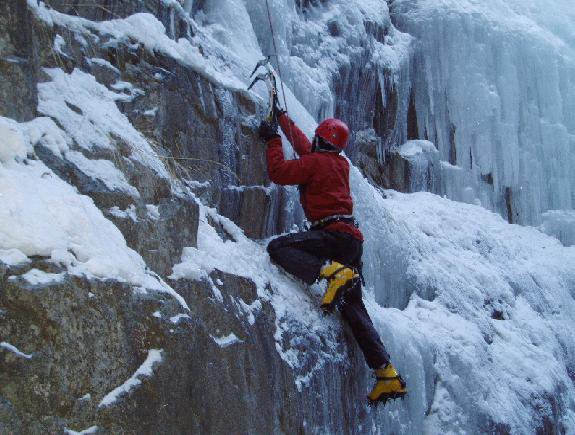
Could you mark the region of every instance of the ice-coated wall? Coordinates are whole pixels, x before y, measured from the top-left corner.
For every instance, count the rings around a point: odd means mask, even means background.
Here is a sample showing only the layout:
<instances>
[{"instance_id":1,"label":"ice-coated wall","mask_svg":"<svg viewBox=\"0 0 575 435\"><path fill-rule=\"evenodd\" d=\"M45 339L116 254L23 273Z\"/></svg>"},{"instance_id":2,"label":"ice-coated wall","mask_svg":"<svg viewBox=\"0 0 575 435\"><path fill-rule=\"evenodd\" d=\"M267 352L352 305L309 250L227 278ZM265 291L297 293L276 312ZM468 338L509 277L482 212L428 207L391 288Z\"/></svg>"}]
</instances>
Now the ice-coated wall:
<instances>
[{"instance_id":1,"label":"ice-coated wall","mask_svg":"<svg viewBox=\"0 0 575 435\"><path fill-rule=\"evenodd\" d=\"M575 202L575 178L572 174L575 160L575 45L573 8L569 1L557 0L543 7L533 2L506 2L494 0L477 4L469 1L398 0L389 4L378 0L310 2L286 0L270 2L270 16L264 2L226 2L226 6L208 0L196 7L195 16L198 23L233 52L244 65L261 55L270 55L293 97L318 121L328 116L337 116L348 122L354 132L372 129L378 137L377 158L383 164L387 154L411 139L426 139L434 143L439 152L439 181L415 183L419 186L433 186L434 191L455 200L479 204L500 214L510 222L538 226L543 223L543 214L550 210L572 210ZM553 233L568 245L565 235L573 230L568 223ZM357 150L352 141L348 154L355 161ZM275 37L275 48L271 36L270 19ZM422 168L416 177L424 176L427 168Z\"/></svg>"},{"instance_id":2,"label":"ice-coated wall","mask_svg":"<svg viewBox=\"0 0 575 435\"><path fill-rule=\"evenodd\" d=\"M572 209L575 202L575 62L575 10L571 1L559 0L548 2L491 0L483 2L464 1L396 0L391 8L394 22L400 29L416 37L412 81L420 138L427 138L436 144L443 161L443 192L453 199L480 204L501 214L511 222L539 226L545 211Z\"/></svg>"},{"instance_id":3,"label":"ice-coated wall","mask_svg":"<svg viewBox=\"0 0 575 435\"><path fill-rule=\"evenodd\" d=\"M407 101L409 97L409 58L411 37L397 30L391 23L387 3L379 0L311 2L287 0L270 2L270 16L275 38L276 48L272 43L270 26L265 2L246 1L246 6L263 53L272 55L272 61L295 96L312 116L318 121L331 116L337 116L346 121L354 131L372 128L383 137L385 142L404 143L406 135L407 106L397 104L398 100ZM394 107L389 113L383 113L382 107Z\"/></svg>"},{"instance_id":4,"label":"ice-coated wall","mask_svg":"<svg viewBox=\"0 0 575 435\"><path fill-rule=\"evenodd\" d=\"M207 152L211 162L230 168L246 168L243 183L227 172L215 178L210 170L192 169L181 194L195 188L201 198L196 215L197 240L185 241L183 260L174 267L171 279L206 277L208 297L181 284L177 291L188 292L193 322L203 317L218 322L223 315L206 307L224 300L233 288L227 277L244 277L249 305L223 306L228 313L241 309L248 325L244 335L219 333L204 338L222 349L248 344L258 309L270 309L272 322L264 325L269 341L254 343L254 359L266 367L276 350L295 378L295 386L273 383L281 371L268 368L262 385L278 385L265 404L306 412L302 427L309 433L483 433L574 432L575 424L573 379L575 248L567 248L533 228L507 225L500 217L481 207L451 201L429 193L405 194L380 190L353 167L351 181L356 213L365 236L365 303L410 391L407 400L369 411L364 403L368 374L355 345L340 339L339 318L321 319L311 290L291 280L269 262L264 241L253 241L302 222L294 188L272 205L259 201L268 217L254 210L229 211L245 197L274 193L266 184L264 166L246 166L241 162L263 160L263 144L257 143L255 105L245 91L253 65L266 54L275 54L264 0L162 0L162 23L149 13L98 23L52 12L33 0L28 4L45 23L57 23L70 46L83 40L67 30L112 38L101 46L135 47L174 72L158 70L178 77L167 81L159 101L142 114L151 113L167 151L181 132L190 138L187 149ZM381 136L373 142L381 161L392 146L413 172L405 190L442 191L454 198L515 214L517 195L502 180L520 180L522 162L507 146L514 134L500 126L513 114L507 92L515 87L495 86L484 99L487 69L467 52L449 47L480 45L506 30L498 22L503 5L492 1L476 11L462 3L437 13L449 38L427 41L425 31L438 30L425 20L434 20L433 3L394 1L391 16L405 32L393 27L386 1L269 0L278 58L272 59L286 84L287 107L295 120L310 135L318 119L331 115L341 116L365 137ZM51 127L85 135L91 131L69 122L87 120L92 103L110 103L91 121L105 144L115 130L122 139L135 126L150 126L118 113L112 119L126 121L117 129L109 128L110 111L133 97L109 91L86 71L64 72L54 66L40 87L41 113L60 121ZM544 122L564 125L548 131L572 131L567 98L553 112L552 79L542 85L543 72L530 82L537 84L535 128L542 134ZM471 145L465 149L466 128L483 131L477 119L500 129L488 130L498 145L479 162ZM262 388L247 376L264 372L255 370L239 371L232 391L243 398L250 389L260 394L251 409L268 424L273 413L261 406ZM574 220L571 212L545 212L541 230L574 236L564 228ZM180 363L194 362L207 376L186 377L192 382L227 378L204 371L210 364L166 349ZM105 167L72 151L65 157L85 171L102 177ZM155 228L164 208L155 198L141 207ZM233 370L242 359L233 354L224 360L213 351L201 355ZM249 233L255 224L240 225L257 213L277 225ZM138 90L155 102L153 81L137 76ZM121 211L116 207L109 210L118 219L140 220L134 206ZM185 398L198 397L204 410L220 409L221 401L205 403L207 395L189 393L186 383ZM241 425L257 432L257 425L239 408L225 416L229 419L242 413ZM219 210L205 206L217 201L201 190L210 185L224 204ZM279 426L288 433L295 425L281 408ZM562 68L569 63L569 49L559 46L545 59L564 53ZM468 112L461 97L472 95L480 99ZM98 56L95 61L119 76L121 71ZM493 116L481 118L488 101L498 108ZM125 140L149 153L137 134ZM440 183L430 171L430 162L444 173ZM112 76L111 86L126 90L131 87ZM486 17L494 18L480 29L470 25ZM572 35L565 25L556 36L568 40ZM510 47L521 46L523 35L510 38ZM165 372L187 373L169 362ZM173 325L183 318L181 313L164 319ZM439 51L432 60L426 60L427 48ZM93 89L87 100L75 101L87 89ZM564 93L570 90L565 78L558 80ZM18 254L9 244L3 258ZM258 85L254 91L265 98L265 87ZM347 352L358 357L347 366ZM151 239L147 231L137 230L144 240ZM121 188L124 180L119 175L113 179ZM177 338L174 343L188 348L188 343ZM163 316L153 308L152 321ZM193 415L184 400L184 415ZM176 215L173 220L187 223L187 218ZM486 160L494 167L483 174ZM26 172L28 165L18 161L19 169ZM556 165L566 163L556 154ZM515 150L523 152L518 138ZM545 27L548 21L533 21ZM54 49L68 49L60 43Z\"/></svg>"}]
</instances>

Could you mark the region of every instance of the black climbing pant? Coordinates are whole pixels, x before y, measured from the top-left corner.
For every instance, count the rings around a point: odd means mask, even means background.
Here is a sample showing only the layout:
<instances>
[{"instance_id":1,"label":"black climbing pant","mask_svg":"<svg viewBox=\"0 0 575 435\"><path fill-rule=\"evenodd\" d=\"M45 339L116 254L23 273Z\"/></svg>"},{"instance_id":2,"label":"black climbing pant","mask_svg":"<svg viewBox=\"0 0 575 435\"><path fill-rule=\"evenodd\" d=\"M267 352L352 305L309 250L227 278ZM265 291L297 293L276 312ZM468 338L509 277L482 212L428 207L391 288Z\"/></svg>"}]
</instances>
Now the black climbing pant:
<instances>
[{"instance_id":1,"label":"black climbing pant","mask_svg":"<svg viewBox=\"0 0 575 435\"><path fill-rule=\"evenodd\" d=\"M317 280L321 267L329 260L333 260L348 266L360 268L363 247L361 241L347 233L321 230L312 230L278 237L270 242L267 249L272 260L288 272L309 284L313 283ZM347 291L338 307L344 319L348 324L363 353L369 367L373 369L379 368L389 362L389 357L376 330L369 316L362 299L361 283L359 282Z\"/></svg>"}]
</instances>

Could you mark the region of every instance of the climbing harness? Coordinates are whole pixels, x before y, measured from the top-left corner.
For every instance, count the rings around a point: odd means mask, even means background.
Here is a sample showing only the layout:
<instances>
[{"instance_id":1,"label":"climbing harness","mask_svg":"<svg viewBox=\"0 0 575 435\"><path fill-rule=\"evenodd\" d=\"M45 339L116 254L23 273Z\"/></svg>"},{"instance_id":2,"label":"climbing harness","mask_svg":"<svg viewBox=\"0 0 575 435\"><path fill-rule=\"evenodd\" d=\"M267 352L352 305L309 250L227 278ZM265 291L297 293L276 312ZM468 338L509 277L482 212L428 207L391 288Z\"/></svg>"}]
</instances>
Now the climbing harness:
<instances>
[{"instance_id":1,"label":"climbing harness","mask_svg":"<svg viewBox=\"0 0 575 435\"><path fill-rule=\"evenodd\" d=\"M319 220L314 221L310 223L310 230L318 230L323 228L335 222L342 222L349 223L353 225L357 228L359 228L359 225L355 218L351 215L333 215L325 217Z\"/></svg>"}]
</instances>

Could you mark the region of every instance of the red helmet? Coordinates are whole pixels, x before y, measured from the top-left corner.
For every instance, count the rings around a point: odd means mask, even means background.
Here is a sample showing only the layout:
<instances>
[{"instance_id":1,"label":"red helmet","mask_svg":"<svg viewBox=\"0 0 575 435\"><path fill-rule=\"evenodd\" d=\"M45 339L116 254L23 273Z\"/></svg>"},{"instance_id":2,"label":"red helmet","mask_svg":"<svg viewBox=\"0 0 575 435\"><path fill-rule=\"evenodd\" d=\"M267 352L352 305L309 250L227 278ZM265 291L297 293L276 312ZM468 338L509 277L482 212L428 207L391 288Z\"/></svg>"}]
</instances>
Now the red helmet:
<instances>
[{"instance_id":1,"label":"red helmet","mask_svg":"<svg viewBox=\"0 0 575 435\"><path fill-rule=\"evenodd\" d=\"M321 137L325 141L342 151L346 146L349 138L350 131L346 124L340 120L332 118L328 118L319 124L315 132L316 136Z\"/></svg>"}]
</instances>

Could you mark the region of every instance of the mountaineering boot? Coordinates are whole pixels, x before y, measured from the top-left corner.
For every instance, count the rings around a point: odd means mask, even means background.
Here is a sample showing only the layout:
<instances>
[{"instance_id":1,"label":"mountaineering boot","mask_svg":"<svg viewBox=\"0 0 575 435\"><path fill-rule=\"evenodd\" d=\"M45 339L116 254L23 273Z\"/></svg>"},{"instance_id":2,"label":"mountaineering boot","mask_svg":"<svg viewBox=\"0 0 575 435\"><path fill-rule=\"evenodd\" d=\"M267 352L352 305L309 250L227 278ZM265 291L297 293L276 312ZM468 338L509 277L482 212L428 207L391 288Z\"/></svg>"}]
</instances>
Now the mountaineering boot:
<instances>
[{"instance_id":1,"label":"mountaineering boot","mask_svg":"<svg viewBox=\"0 0 575 435\"><path fill-rule=\"evenodd\" d=\"M326 313L332 313L337 303L345 291L352 286L355 280L359 279L358 273L353 269L345 266L340 263L332 261L320 269L320 279L328 279L328 287L324 295L321 305L322 310Z\"/></svg>"},{"instance_id":2,"label":"mountaineering boot","mask_svg":"<svg viewBox=\"0 0 575 435\"><path fill-rule=\"evenodd\" d=\"M402 398L407 393L406 384L391 363L388 363L385 367L375 370L376 382L371 392L369 393L368 398L369 405L373 406L379 403L384 403L389 399Z\"/></svg>"}]
</instances>

